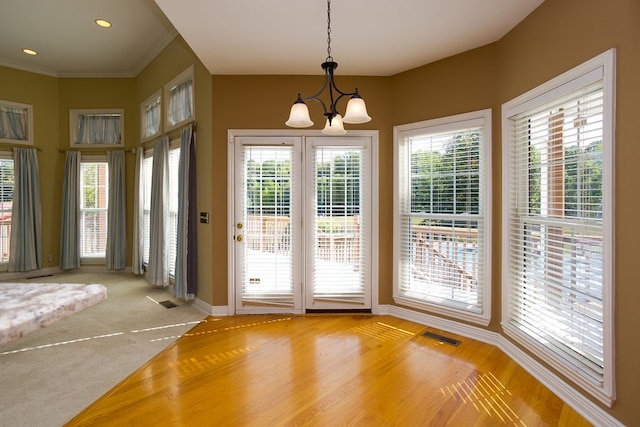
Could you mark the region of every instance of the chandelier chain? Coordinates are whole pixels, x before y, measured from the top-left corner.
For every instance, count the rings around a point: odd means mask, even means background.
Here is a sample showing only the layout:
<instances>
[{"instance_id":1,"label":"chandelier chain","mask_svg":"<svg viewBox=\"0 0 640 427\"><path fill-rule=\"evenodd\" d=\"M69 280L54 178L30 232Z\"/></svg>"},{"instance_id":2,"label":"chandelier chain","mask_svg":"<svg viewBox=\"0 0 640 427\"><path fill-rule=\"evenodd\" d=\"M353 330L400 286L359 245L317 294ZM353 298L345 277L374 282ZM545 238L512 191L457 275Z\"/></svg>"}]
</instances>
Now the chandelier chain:
<instances>
[{"instance_id":1,"label":"chandelier chain","mask_svg":"<svg viewBox=\"0 0 640 427\"><path fill-rule=\"evenodd\" d=\"M327 61L333 61L333 59L331 55L331 0L327 0L327 56Z\"/></svg>"}]
</instances>

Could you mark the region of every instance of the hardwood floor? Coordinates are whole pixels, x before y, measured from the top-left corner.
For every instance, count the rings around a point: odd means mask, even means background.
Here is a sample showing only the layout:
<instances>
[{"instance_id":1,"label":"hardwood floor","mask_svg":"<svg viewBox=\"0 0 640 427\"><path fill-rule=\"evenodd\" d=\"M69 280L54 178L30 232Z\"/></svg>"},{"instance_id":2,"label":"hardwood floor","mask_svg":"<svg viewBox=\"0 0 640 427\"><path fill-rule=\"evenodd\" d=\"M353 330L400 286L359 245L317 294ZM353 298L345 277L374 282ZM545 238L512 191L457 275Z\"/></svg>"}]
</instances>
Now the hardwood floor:
<instances>
[{"instance_id":1,"label":"hardwood floor","mask_svg":"<svg viewBox=\"0 0 640 427\"><path fill-rule=\"evenodd\" d=\"M299 425L322 426L360 425L365 426L485 426L504 425L527 426L586 426L590 424L495 347L428 328L418 324L388 316L354 315L255 315L206 319L70 421L69 426L101 425L288 426ZM427 330L461 340L457 347L420 335Z\"/></svg>"}]
</instances>

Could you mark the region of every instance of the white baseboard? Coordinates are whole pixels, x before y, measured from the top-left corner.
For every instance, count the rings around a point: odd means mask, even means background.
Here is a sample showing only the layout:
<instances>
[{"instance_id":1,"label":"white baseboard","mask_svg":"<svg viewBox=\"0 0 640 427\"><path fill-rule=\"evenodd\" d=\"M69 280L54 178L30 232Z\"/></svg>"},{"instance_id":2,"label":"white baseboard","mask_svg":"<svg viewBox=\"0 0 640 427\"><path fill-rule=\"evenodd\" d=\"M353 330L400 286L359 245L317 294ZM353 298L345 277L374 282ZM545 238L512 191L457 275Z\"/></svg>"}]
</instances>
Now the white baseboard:
<instances>
[{"instance_id":1,"label":"white baseboard","mask_svg":"<svg viewBox=\"0 0 640 427\"><path fill-rule=\"evenodd\" d=\"M534 359L499 333L488 331L478 327L464 324L396 306L390 305L380 305L380 314L385 314L411 321L496 346L529 373L591 423L597 426L625 426L607 412L583 395L561 378Z\"/></svg>"},{"instance_id":2,"label":"white baseboard","mask_svg":"<svg viewBox=\"0 0 640 427\"><path fill-rule=\"evenodd\" d=\"M208 315L219 317L229 316L227 306L213 306L205 302L200 299L196 298L193 303L194 306L203 312Z\"/></svg>"}]
</instances>

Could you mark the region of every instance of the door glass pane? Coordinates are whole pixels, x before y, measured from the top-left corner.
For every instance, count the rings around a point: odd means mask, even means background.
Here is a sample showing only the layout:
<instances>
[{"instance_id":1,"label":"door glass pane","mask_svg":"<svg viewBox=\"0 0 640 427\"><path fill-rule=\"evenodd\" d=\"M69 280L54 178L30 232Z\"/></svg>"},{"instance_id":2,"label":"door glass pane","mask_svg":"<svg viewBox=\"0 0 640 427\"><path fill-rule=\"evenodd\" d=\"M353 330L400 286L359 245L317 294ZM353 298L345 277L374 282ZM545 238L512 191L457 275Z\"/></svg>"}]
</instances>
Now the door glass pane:
<instances>
[{"instance_id":1,"label":"door glass pane","mask_svg":"<svg viewBox=\"0 0 640 427\"><path fill-rule=\"evenodd\" d=\"M243 235L243 242L239 243L242 250L242 304L294 305L293 270L295 254L291 249L291 215L293 179L292 167L293 148L288 146L283 147L261 146L244 146L243 152L244 184L243 182L244 218L239 235Z\"/></svg>"},{"instance_id":2,"label":"door glass pane","mask_svg":"<svg viewBox=\"0 0 640 427\"><path fill-rule=\"evenodd\" d=\"M314 255L312 262L313 299L355 303L365 303L365 267L364 234L366 218L363 211L364 187L362 167L366 151L362 147L328 146L316 146L314 150L315 156L315 214L313 218L314 224L312 230Z\"/></svg>"}]
</instances>

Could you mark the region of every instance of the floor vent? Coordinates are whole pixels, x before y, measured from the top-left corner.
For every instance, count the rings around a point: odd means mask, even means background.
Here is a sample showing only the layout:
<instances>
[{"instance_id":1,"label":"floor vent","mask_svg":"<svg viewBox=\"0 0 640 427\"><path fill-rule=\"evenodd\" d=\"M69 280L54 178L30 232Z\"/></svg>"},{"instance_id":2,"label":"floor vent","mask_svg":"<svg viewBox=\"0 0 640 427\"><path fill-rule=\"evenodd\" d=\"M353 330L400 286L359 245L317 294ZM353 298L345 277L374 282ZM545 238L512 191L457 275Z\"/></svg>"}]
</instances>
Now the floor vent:
<instances>
[{"instance_id":1,"label":"floor vent","mask_svg":"<svg viewBox=\"0 0 640 427\"><path fill-rule=\"evenodd\" d=\"M455 339L427 331L422 334L422 336L436 340L445 343L455 346L457 346L462 342L459 340Z\"/></svg>"},{"instance_id":2,"label":"floor vent","mask_svg":"<svg viewBox=\"0 0 640 427\"><path fill-rule=\"evenodd\" d=\"M171 301L167 300L164 301L162 301L158 303L168 309L176 307L178 307L178 305L177 305Z\"/></svg>"},{"instance_id":3,"label":"floor vent","mask_svg":"<svg viewBox=\"0 0 640 427\"><path fill-rule=\"evenodd\" d=\"M27 277L27 280L30 280L40 278L49 277L54 276L51 274L45 274L43 275Z\"/></svg>"}]
</instances>

